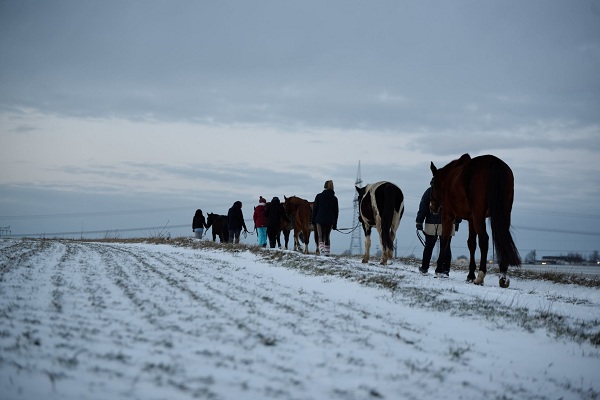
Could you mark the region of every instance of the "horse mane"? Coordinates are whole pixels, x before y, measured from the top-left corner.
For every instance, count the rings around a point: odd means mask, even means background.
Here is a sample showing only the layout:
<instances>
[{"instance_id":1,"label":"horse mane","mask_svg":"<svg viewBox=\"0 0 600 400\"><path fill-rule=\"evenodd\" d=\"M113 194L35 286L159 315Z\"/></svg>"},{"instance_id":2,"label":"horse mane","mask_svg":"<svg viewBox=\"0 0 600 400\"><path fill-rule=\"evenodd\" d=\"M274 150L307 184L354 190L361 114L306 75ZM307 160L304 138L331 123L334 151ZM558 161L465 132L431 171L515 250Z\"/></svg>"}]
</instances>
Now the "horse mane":
<instances>
[{"instance_id":1,"label":"horse mane","mask_svg":"<svg viewBox=\"0 0 600 400\"><path fill-rule=\"evenodd\" d=\"M472 159L470 155L466 153L459 158L452 161L442 168L444 170L451 170L458 167L463 165Z\"/></svg>"}]
</instances>

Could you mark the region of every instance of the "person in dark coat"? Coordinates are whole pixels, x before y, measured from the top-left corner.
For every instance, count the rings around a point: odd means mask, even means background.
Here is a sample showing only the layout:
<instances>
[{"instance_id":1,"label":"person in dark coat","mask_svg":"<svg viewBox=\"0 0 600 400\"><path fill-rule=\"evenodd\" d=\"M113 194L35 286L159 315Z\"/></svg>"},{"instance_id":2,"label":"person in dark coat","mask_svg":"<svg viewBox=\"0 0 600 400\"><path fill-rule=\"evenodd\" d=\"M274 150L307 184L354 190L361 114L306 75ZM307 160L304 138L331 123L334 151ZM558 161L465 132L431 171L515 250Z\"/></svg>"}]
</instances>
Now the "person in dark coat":
<instances>
[{"instance_id":1,"label":"person in dark coat","mask_svg":"<svg viewBox=\"0 0 600 400\"><path fill-rule=\"evenodd\" d=\"M197 209L195 214L193 218L192 229L195 234L195 238L200 239L202 239L204 231L206 227L206 221L201 209Z\"/></svg>"},{"instance_id":2,"label":"person in dark coat","mask_svg":"<svg viewBox=\"0 0 600 400\"><path fill-rule=\"evenodd\" d=\"M267 221L267 234L269 241L270 248L275 248L276 244L281 232L281 220L283 219L289 222L286 212L278 197L273 197L271 202L267 203L265 208L264 215Z\"/></svg>"},{"instance_id":3,"label":"person in dark coat","mask_svg":"<svg viewBox=\"0 0 600 400\"><path fill-rule=\"evenodd\" d=\"M337 224L339 213L338 199L335 195L334 188L332 180L327 180L324 185L324 190L315 197L313 204L313 208L311 216L311 222L316 228L319 239L319 250L321 254L328 256L330 253L330 235L332 229L337 229Z\"/></svg>"},{"instance_id":4,"label":"person in dark coat","mask_svg":"<svg viewBox=\"0 0 600 400\"><path fill-rule=\"evenodd\" d=\"M442 235L441 212L436 213L432 213L429 206L431 198L431 186L424 193L421 199L418 212L416 218L416 229L423 232L425 236L425 243L422 258L422 264L419 270L422 274L427 274L434 247L438 237ZM442 255L442 251L441 247L437 262L437 266L435 270L435 276L448 277L449 273L452 256L451 249L451 241L452 237L449 237L446 252ZM454 236L462 219L456 219L451 235Z\"/></svg>"},{"instance_id":5,"label":"person in dark coat","mask_svg":"<svg viewBox=\"0 0 600 400\"><path fill-rule=\"evenodd\" d=\"M239 243L241 231L243 227L245 233L248 232L245 224L242 209L242 201L236 201L233 205L228 212L228 219L229 241L232 243Z\"/></svg>"}]
</instances>

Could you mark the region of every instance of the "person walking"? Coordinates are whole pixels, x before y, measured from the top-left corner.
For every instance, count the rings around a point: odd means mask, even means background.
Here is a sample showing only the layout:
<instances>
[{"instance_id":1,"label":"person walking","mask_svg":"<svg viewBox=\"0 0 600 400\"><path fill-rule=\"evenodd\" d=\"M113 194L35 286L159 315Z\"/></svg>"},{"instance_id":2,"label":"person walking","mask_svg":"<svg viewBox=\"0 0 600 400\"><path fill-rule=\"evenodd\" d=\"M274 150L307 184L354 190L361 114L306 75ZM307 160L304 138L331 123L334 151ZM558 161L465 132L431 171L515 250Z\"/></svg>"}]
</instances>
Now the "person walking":
<instances>
[{"instance_id":1,"label":"person walking","mask_svg":"<svg viewBox=\"0 0 600 400\"><path fill-rule=\"evenodd\" d=\"M255 227L257 234L258 245L262 247L266 247L267 241L267 219L264 214L265 214L266 204L266 199L261 196L259 198L259 204L254 208L254 212L253 217Z\"/></svg>"},{"instance_id":2,"label":"person walking","mask_svg":"<svg viewBox=\"0 0 600 400\"><path fill-rule=\"evenodd\" d=\"M423 232L425 237L425 241L422 259L422 264L419 270L424 275L428 273L429 266L434 248L438 238L442 235L441 212L435 213L431 212L430 206L431 196L431 186L424 193L421 199L418 212L416 218L416 229ZM449 237L446 251L442 255L443 249L440 248L440 253L437 260L437 265L435 272L435 277L448 277L452 258L451 247L451 241L452 237ZM454 236L462 219L457 219L452 229L452 236Z\"/></svg>"},{"instance_id":3,"label":"person walking","mask_svg":"<svg viewBox=\"0 0 600 400\"><path fill-rule=\"evenodd\" d=\"M267 221L267 234L269 241L270 248L275 248L279 237L281 232L281 223L282 219L289 222L286 212L278 197L273 197L271 201L266 205L264 215Z\"/></svg>"},{"instance_id":4,"label":"person walking","mask_svg":"<svg viewBox=\"0 0 600 400\"><path fill-rule=\"evenodd\" d=\"M333 181L329 180L324 183L324 190L315 197L313 204L313 208L311 216L311 222L316 228L319 240L319 249L320 253L326 256L330 256L330 235L332 229L337 229L337 224L339 213L338 199L335 195Z\"/></svg>"},{"instance_id":5,"label":"person walking","mask_svg":"<svg viewBox=\"0 0 600 400\"><path fill-rule=\"evenodd\" d=\"M228 212L228 222L229 238L229 242L235 244L239 243L241 231L243 227L245 233L248 232L245 224L242 209L242 201L236 201L233 205Z\"/></svg>"},{"instance_id":6,"label":"person walking","mask_svg":"<svg viewBox=\"0 0 600 400\"><path fill-rule=\"evenodd\" d=\"M201 209L197 209L193 218L192 227L193 232L195 233L195 238L200 239L202 239L205 227L206 227L206 221Z\"/></svg>"}]
</instances>

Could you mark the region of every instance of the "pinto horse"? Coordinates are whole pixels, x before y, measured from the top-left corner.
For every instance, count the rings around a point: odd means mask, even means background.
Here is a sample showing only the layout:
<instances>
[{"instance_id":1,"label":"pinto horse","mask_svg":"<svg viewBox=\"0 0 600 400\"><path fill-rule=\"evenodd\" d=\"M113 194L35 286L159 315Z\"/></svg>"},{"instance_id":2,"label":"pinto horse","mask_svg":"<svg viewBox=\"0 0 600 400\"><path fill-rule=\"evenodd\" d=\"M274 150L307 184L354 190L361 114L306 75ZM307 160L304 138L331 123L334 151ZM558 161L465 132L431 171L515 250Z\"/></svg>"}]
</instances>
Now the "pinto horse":
<instances>
[{"instance_id":1,"label":"pinto horse","mask_svg":"<svg viewBox=\"0 0 600 400\"><path fill-rule=\"evenodd\" d=\"M367 264L369 260L371 240L371 229L374 225L378 232L383 250L382 253L381 264L385 265L389 259L393 258L393 242L402 216L404 212L404 197L400 188L391 182L382 181L377 183L369 184L363 188L355 187L358 193L359 213L359 220L362 224L363 230L365 234L365 253L362 262Z\"/></svg>"},{"instance_id":2,"label":"pinto horse","mask_svg":"<svg viewBox=\"0 0 600 400\"><path fill-rule=\"evenodd\" d=\"M507 275L508 266L518 266L522 263L510 231L512 206L514 197L514 177L511 169L504 161L492 155L485 155L471 158L469 154L464 155L438 170L432 162L430 167L433 175L430 208L434 213L442 209L442 233L440 249L446 249L455 218L467 219L469 223L469 235L467 243L470 253L469 271L467 281L482 286L487 270L486 264L489 242L489 237L486 230L486 218L489 217L492 233L492 239L495 246L499 264L500 276L499 287L507 288L511 282ZM476 266L474 255L479 237L480 261L478 276L474 277Z\"/></svg>"},{"instance_id":3,"label":"pinto horse","mask_svg":"<svg viewBox=\"0 0 600 400\"><path fill-rule=\"evenodd\" d=\"M221 243L227 243L229 239L228 222L228 217L225 215L221 215L209 213L207 217L206 226L207 231L212 225L212 233L213 241L215 241L218 234Z\"/></svg>"},{"instance_id":4,"label":"pinto horse","mask_svg":"<svg viewBox=\"0 0 600 400\"><path fill-rule=\"evenodd\" d=\"M309 253L309 249L308 245L310 237L310 232L314 231L316 247L316 254L319 254L318 243L318 236L316 231L311 223L312 205L309 201L296 196L286 197L284 195L284 208L293 225L294 233L294 250L302 251L299 238L300 232L302 235L303 241L305 245L304 251L305 255Z\"/></svg>"}]
</instances>

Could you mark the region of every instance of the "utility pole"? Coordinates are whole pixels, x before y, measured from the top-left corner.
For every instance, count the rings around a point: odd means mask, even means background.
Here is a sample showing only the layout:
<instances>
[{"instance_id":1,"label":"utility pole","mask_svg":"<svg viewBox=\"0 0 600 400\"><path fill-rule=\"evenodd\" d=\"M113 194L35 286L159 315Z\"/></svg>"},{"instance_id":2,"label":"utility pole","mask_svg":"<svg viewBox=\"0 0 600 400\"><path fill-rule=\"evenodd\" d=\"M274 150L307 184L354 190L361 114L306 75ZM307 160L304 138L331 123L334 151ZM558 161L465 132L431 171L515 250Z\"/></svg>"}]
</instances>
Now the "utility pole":
<instances>
[{"instance_id":1,"label":"utility pole","mask_svg":"<svg viewBox=\"0 0 600 400\"><path fill-rule=\"evenodd\" d=\"M353 255L357 254L362 256L363 252L363 248L362 243L363 243L362 234L362 227L358 227L357 226L359 223L358 219L359 215L359 211L358 192L355 192L354 202L354 210L353 223L352 228L356 227L352 233L350 247L350 254ZM359 160L357 176L355 184L357 187L361 187L362 183L361 174L360 160Z\"/></svg>"}]
</instances>

